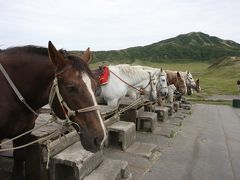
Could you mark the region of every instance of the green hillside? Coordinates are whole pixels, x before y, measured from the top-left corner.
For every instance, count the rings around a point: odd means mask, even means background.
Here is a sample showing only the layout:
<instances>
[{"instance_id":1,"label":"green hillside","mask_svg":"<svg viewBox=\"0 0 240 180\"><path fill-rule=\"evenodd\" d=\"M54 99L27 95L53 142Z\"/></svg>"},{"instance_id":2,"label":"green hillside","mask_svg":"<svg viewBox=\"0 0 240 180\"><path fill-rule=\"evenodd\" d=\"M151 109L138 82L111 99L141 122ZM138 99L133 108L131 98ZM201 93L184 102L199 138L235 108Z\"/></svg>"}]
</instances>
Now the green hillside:
<instances>
[{"instance_id":1,"label":"green hillside","mask_svg":"<svg viewBox=\"0 0 240 180\"><path fill-rule=\"evenodd\" d=\"M121 50L99 51L93 52L93 62L106 61L116 61L119 63L132 63L137 60L140 60L154 62L169 62L179 60L179 61L183 60L198 61L212 60L217 59L224 56L240 56L240 44L229 40L225 40L199 32L194 32L185 34L169 39L145 46L137 47L133 47Z\"/></svg>"},{"instance_id":2,"label":"green hillside","mask_svg":"<svg viewBox=\"0 0 240 180\"><path fill-rule=\"evenodd\" d=\"M207 92L211 92L213 94L237 94L239 93L237 89L236 83L240 78L240 57L231 56L229 57L223 57L210 66L208 68L202 76L201 78L203 79L204 83L204 87Z\"/></svg>"}]
</instances>

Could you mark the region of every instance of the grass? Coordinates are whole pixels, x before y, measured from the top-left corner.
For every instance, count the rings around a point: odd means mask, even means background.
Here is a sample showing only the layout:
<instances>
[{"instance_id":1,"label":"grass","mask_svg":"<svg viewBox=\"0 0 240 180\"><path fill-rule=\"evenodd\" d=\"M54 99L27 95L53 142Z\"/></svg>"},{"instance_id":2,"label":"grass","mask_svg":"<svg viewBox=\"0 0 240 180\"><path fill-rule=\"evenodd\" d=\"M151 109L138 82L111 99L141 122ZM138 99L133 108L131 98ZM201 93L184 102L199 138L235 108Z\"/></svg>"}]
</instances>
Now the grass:
<instances>
[{"instance_id":1,"label":"grass","mask_svg":"<svg viewBox=\"0 0 240 180\"><path fill-rule=\"evenodd\" d=\"M206 104L219 105L227 105L231 106L232 105L232 101L228 100L212 100L201 98L189 98L187 99L194 103L202 104Z\"/></svg>"}]
</instances>

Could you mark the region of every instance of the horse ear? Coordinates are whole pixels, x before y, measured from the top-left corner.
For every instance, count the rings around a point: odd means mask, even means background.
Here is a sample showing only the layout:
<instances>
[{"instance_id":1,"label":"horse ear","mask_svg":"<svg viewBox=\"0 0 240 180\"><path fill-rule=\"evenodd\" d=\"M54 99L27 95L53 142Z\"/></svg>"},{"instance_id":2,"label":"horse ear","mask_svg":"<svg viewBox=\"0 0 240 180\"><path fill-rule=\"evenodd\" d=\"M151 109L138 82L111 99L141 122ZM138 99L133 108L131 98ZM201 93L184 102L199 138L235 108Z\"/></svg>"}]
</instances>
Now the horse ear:
<instances>
[{"instance_id":1,"label":"horse ear","mask_svg":"<svg viewBox=\"0 0 240 180\"><path fill-rule=\"evenodd\" d=\"M197 78L196 83L199 83L200 80L198 79Z\"/></svg>"},{"instance_id":2,"label":"horse ear","mask_svg":"<svg viewBox=\"0 0 240 180\"><path fill-rule=\"evenodd\" d=\"M161 69L161 74L163 72L163 68L161 67L160 71Z\"/></svg>"},{"instance_id":3,"label":"horse ear","mask_svg":"<svg viewBox=\"0 0 240 180\"><path fill-rule=\"evenodd\" d=\"M189 74L189 71L187 71L187 74Z\"/></svg>"},{"instance_id":4,"label":"horse ear","mask_svg":"<svg viewBox=\"0 0 240 180\"><path fill-rule=\"evenodd\" d=\"M48 45L48 49L49 57L55 67L59 70L60 70L65 67L68 63L64 58L64 56L59 52L57 50L54 45L53 45L51 41L49 41Z\"/></svg>"},{"instance_id":5,"label":"horse ear","mask_svg":"<svg viewBox=\"0 0 240 180\"><path fill-rule=\"evenodd\" d=\"M178 72L177 71L177 76L180 77L181 77L180 73Z\"/></svg>"},{"instance_id":6,"label":"horse ear","mask_svg":"<svg viewBox=\"0 0 240 180\"><path fill-rule=\"evenodd\" d=\"M82 59L83 60L89 64L92 58L91 57L90 48L87 48L87 49L83 54L81 57Z\"/></svg>"}]
</instances>

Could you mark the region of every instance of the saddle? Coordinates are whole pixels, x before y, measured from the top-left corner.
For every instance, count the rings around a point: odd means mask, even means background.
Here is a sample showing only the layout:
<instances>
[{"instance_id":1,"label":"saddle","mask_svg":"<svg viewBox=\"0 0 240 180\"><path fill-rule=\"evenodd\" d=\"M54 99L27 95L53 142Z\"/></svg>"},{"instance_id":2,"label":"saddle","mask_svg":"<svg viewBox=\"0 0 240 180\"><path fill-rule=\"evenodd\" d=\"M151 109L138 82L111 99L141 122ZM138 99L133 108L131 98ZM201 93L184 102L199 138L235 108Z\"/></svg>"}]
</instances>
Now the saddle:
<instances>
[{"instance_id":1,"label":"saddle","mask_svg":"<svg viewBox=\"0 0 240 180\"><path fill-rule=\"evenodd\" d=\"M109 73L109 68L106 66L101 66L97 69L92 71L92 72L95 76L98 82L98 83L100 86L105 85L108 83L109 79L110 71Z\"/></svg>"}]
</instances>

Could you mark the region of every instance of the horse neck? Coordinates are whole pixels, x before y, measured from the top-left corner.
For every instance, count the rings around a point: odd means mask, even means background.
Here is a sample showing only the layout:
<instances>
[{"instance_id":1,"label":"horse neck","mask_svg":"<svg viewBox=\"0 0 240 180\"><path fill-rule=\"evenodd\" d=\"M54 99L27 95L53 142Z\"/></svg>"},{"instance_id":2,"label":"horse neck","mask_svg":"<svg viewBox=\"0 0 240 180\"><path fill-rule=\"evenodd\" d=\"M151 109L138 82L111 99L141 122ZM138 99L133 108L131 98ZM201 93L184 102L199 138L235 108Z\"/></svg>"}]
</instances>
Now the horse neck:
<instances>
[{"instance_id":1,"label":"horse neck","mask_svg":"<svg viewBox=\"0 0 240 180\"><path fill-rule=\"evenodd\" d=\"M131 85L137 88L141 88L147 86L147 85L149 82L149 73L143 70L143 71L140 72L142 73L136 73L136 72L132 74L128 74L123 71L119 69L119 73L121 74L122 79L123 79Z\"/></svg>"},{"instance_id":2,"label":"horse neck","mask_svg":"<svg viewBox=\"0 0 240 180\"><path fill-rule=\"evenodd\" d=\"M191 82L189 82L187 73L185 72L180 72L184 79L187 86L191 85Z\"/></svg>"},{"instance_id":3,"label":"horse neck","mask_svg":"<svg viewBox=\"0 0 240 180\"><path fill-rule=\"evenodd\" d=\"M2 62L2 63L13 82L26 101L32 108L36 110L45 105L48 103L48 97L53 79L54 77L54 71L53 66L47 56L40 57L37 56L32 58L28 57L15 59L18 61L12 61Z\"/></svg>"},{"instance_id":4,"label":"horse neck","mask_svg":"<svg viewBox=\"0 0 240 180\"><path fill-rule=\"evenodd\" d=\"M178 75L173 74L175 73L169 73L168 71L167 76L167 78L169 85L174 84L174 86L177 88L175 89L179 89L179 80L177 76Z\"/></svg>"},{"instance_id":5,"label":"horse neck","mask_svg":"<svg viewBox=\"0 0 240 180\"><path fill-rule=\"evenodd\" d=\"M176 77L173 73L169 72L167 72L167 77L168 85L174 84L176 87Z\"/></svg>"}]
</instances>

